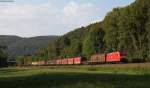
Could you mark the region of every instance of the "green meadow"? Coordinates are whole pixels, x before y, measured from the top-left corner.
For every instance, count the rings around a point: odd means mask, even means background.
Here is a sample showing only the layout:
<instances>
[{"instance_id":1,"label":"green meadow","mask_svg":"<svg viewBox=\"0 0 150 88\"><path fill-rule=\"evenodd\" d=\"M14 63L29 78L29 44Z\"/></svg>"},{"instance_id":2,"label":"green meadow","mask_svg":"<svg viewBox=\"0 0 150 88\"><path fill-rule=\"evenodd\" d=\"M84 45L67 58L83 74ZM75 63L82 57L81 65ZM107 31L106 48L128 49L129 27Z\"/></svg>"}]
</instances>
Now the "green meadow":
<instances>
[{"instance_id":1,"label":"green meadow","mask_svg":"<svg viewBox=\"0 0 150 88\"><path fill-rule=\"evenodd\" d=\"M112 65L108 65L88 66L60 66L36 67L17 67L1 68L0 71L0 88L149 88L150 86L150 64L125 64L121 65L116 64Z\"/></svg>"}]
</instances>

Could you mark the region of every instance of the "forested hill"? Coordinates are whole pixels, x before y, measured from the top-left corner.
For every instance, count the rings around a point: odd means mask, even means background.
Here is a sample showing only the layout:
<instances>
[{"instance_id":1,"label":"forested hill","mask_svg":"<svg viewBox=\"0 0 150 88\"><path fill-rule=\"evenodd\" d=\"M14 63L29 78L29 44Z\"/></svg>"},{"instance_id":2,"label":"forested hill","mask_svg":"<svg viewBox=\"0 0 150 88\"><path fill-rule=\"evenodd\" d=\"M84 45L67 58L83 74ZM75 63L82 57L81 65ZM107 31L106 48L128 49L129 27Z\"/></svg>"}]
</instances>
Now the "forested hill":
<instances>
[{"instance_id":1,"label":"forested hill","mask_svg":"<svg viewBox=\"0 0 150 88\"><path fill-rule=\"evenodd\" d=\"M128 6L124 7L114 8L113 11L112 11L108 13L103 21L88 25L89 26L79 28L75 30L64 35L57 39L57 41L50 44L49 47L42 50L37 53L31 57L29 58L31 59L35 61L35 60L46 59L53 59L71 57L81 56L85 56L88 58L93 54L100 53L104 53L118 51L123 51L128 52L128 60L126 60L130 62L145 61L150 61L150 0L136 0L136 1Z\"/></svg>"},{"instance_id":2,"label":"forested hill","mask_svg":"<svg viewBox=\"0 0 150 88\"><path fill-rule=\"evenodd\" d=\"M10 58L12 58L18 56L31 55L38 51L41 47L42 48L48 47L48 44L55 41L58 37L56 36L41 36L28 38L24 38L16 36L0 35L0 45L3 45L7 47L7 49L6 49Z\"/></svg>"}]
</instances>

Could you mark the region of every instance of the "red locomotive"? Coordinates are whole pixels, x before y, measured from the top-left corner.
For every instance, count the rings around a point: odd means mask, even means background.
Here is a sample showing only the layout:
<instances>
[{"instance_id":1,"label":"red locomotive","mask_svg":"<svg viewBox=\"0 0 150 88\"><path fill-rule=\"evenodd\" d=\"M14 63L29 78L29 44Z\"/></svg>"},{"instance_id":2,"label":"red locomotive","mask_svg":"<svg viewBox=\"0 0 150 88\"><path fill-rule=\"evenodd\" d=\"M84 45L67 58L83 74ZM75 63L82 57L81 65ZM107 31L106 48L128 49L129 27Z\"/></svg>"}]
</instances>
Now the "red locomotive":
<instances>
[{"instance_id":1,"label":"red locomotive","mask_svg":"<svg viewBox=\"0 0 150 88\"><path fill-rule=\"evenodd\" d=\"M127 57L127 53L125 52L115 52L111 53L108 53L106 56L106 62L118 62L123 61L123 59L127 58L126 55Z\"/></svg>"}]
</instances>

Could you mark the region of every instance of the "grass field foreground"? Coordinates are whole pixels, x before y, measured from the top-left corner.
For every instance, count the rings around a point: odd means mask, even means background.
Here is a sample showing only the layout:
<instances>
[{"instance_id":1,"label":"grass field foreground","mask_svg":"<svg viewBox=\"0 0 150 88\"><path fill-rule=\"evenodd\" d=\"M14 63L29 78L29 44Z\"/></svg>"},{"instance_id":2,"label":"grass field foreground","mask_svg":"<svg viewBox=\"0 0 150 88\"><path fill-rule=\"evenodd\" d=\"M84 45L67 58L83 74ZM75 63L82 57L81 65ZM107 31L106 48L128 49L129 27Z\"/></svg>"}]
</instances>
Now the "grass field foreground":
<instances>
[{"instance_id":1,"label":"grass field foreground","mask_svg":"<svg viewBox=\"0 0 150 88\"><path fill-rule=\"evenodd\" d=\"M41 67L22 67L6 68L0 69L0 87L3 88L149 88L150 80L150 64L148 63L146 64L127 64L119 65L121 64L109 65L87 66L65 66Z\"/></svg>"}]
</instances>

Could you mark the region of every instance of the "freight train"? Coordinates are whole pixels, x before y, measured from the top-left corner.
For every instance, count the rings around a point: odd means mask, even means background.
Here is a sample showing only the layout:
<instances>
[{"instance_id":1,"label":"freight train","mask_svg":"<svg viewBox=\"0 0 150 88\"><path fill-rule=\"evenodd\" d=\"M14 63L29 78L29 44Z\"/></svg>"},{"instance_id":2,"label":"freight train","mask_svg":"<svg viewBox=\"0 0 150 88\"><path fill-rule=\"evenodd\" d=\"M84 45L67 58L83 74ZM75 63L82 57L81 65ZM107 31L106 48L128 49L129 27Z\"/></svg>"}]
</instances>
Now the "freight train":
<instances>
[{"instance_id":1,"label":"freight train","mask_svg":"<svg viewBox=\"0 0 150 88\"><path fill-rule=\"evenodd\" d=\"M32 62L32 65L41 65L39 66L44 65L75 65L90 64L96 64L111 63L124 62L127 58L127 52L111 52L113 53L102 54L98 54L92 55L90 59L88 61L87 58L83 57L66 58L62 59L52 60L48 61L44 61Z\"/></svg>"}]
</instances>

